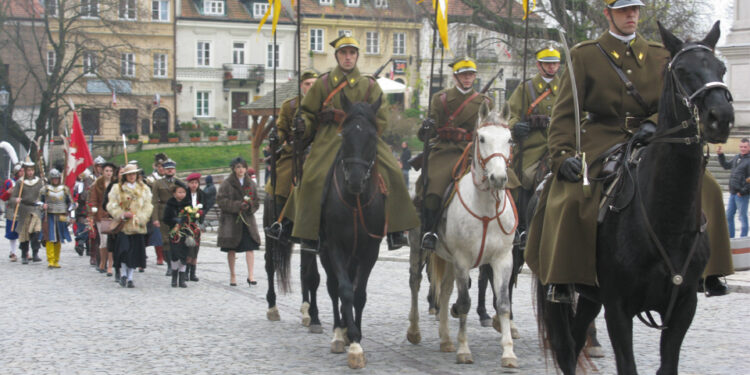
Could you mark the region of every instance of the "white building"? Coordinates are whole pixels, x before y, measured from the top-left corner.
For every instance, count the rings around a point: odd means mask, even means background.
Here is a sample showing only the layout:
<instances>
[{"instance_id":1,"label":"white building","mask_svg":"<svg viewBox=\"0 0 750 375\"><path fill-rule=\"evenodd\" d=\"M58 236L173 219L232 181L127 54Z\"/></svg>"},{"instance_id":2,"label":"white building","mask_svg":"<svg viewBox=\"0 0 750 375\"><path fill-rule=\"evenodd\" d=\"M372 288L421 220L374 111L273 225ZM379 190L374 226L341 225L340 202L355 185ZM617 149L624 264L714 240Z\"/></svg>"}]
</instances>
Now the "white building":
<instances>
[{"instance_id":1,"label":"white building","mask_svg":"<svg viewBox=\"0 0 750 375\"><path fill-rule=\"evenodd\" d=\"M241 114L238 108L273 90L273 38L271 34L271 18L264 26L261 32L257 32L259 23L268 8L268 0L180 0L178 4L178 17L176 21L177 117L180 122L205 122L210 124L221 123L225 128L248 129L248 117ZM276 65L278 84L296 78L296 27L282 9L282 17L276 29L277 48ZM280 102L287 98L279 98Z\"/></svg>"},{"instance_id":2,"label":"white building","mask_svg":"<svg viewBox=\"0 0 750 375\"><path fill-rule=\"evenodd\" d=\"M734 99L735 122L738 127L734 130L745 130L741 134L746 134L750 129L750 86L746 83L750 73L750 3L746 0L734 0L734 12L733 23L724 45L717 47L728 62L728 78L727 82Z\"/></svg>"}]
</instances>

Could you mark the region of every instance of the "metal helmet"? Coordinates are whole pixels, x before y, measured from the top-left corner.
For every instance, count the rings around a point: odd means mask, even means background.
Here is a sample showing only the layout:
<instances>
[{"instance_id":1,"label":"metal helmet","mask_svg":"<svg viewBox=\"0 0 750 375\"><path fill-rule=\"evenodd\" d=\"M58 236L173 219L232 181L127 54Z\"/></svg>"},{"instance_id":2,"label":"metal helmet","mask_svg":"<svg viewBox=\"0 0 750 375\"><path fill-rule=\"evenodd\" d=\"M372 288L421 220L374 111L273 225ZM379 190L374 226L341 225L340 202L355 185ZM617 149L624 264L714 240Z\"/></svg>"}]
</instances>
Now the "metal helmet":
<instances>
[{"instance_id":1,"label":"metal helmet","mask_svg":"<svg viewBox=\"0 0 750 375\"><path fill-rule=\"evenodd\" d=\"M58 169L52 168L49 172L48 176L49 180L55 179L55 178L59 179L62 177L61 173Z\"/></svg>"},{"instance_id":2,"label":"metal helmet","mask_svg":"<svg viewBox=\"0 0 750 375\"><path fill-rule=\"evenodd\" d=\"M107 162L106 161L101 155L98 155L94 160L94 164L97 165L101 165Z\"/></svg>"}]
</instances>

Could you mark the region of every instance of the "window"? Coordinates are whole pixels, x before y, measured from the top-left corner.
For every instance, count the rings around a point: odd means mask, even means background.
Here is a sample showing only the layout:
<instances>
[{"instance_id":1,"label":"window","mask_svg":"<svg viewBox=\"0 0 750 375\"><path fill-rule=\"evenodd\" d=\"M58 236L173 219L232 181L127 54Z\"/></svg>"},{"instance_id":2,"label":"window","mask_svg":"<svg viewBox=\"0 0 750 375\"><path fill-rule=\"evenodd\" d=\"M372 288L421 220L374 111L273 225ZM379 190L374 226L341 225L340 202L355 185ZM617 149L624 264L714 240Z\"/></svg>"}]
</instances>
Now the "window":
<instances>
[{"instance_id":1,"label":"window","mask_svg":"<svg viewBox=\"0 0 750 375\"><path fill-rule=\"evenodd\" d=\"M375 32L368 31L366 34L366 54L380 54L379 47L379 33Z\"/></svg>"},{"instance_id":2,"label":"window","mask_svg":"<svg viewBox=\"0 0 750 375\"><path fill-rule=\"evenodd\" d=\"M81 17L98 18L98 0L81 0Z\"/></svg>"},{"instance_id":3,"label":"window","mask_svg":"<svg viewBox=\"0 0 750 375\"><path fill-rule=\"evenodd\" d=\"M360 4L360 0L345 0L346 7L347 6L354 7L358 7Z\"/></svg>"},{"instance_id":4,"label":"window","mask_svg":"<svg viewBox=\"0 0 750 375\"><path fill-rule=\"evenodd\" d=\"M152 3L152 20L154 21L165 22L169 22L169 0L153 0Z\"/></svg>"},{"instance_id":5,"label":"window","mask_svg":"<svg viewBox=\"0 0 750 375\"><path fill-rule=\"evenodd\" d=\"M468 56L472 58L476 58L477 36L476 34L471 34L467 35L466 53Z\"/></svg>"},{"instance_id":6,"label":"window","mask_svg":"<svg viewBox=\"0 0 750 375\"><path fill-rule=\"evenodd\" d=\"M136 20L136 0L119 0L119 18L125 20Z\"/></svg>"},{"instance_id":7,"label":"window","mask_svg":"<svg viewBox=\"0 0 750 375\"><path fill-rule=\"evenodd\" d=\"M268 11L269 5L268 3L261 3L257 2L253 4L253 17L256 18L262 18L266 13Z\"/></svg>"},{"instance_id":8,"label":"window","mask_svg":"<svg viewBox=\"0 0 750 375\"><path fill-rule=\"evenodd\" d=\"M135 55L132 53L121 53L121 77L135 77Z\"/></svg>"},{"instance_id":9,"label":"window","mask_svg":"<svg viewBox=\"0 0 750 375\"><path fill-rule=\"evenodd\" d=\"M92 52L84 52L83 57L83 74L87 76L92 76L96 75L97 71L97 60L96 55Z\"/></svg>"},{"instance_id":10,"label":"window","mask_svg":"<svg viewBox=\"0 0 750 375\"><path fill-rule=\"evenodd\" d=\"M85 135L99 135L100 122L100 118L99 109L83 108L81 112L82 129Z\"/></svg>"},{"instance_id":11,"label":"window","mask_svg":"<svg viewBox=\"0 0 750 375\"><path fill-rule=\"evenodd\" d=\"M233 45L233 64L245 64L245 43L243 42L234 42Z\"/></svg>"},{"instance_id":12,"label":"window","mask_svg":"<svg viewBox=\"0 0 750 375\"><path fill-rule=\"evenodd\" d=\"M119 109L120 127L120 134L137 134L138 130L137 124L138 114L138 109Z\"/></svg>"},{"instance_id":13,"label":"window","mask_svg":"<svg viewBox=\"0 0 750 375\"><path fill-rule=\"evenodd\" d=\"M47 51L46 62L46 68L47 74L52 74L56 61L56 52L53 50L49 50L51 51Z\"/></svg>"},{"instance_id":14,"label":"window","mask_svg":"<svg viewBox=\"0 0 750 375\"><path fill-rule=\"evenodd\" d=\"M323 38L324 40L323 33L323 29L310 29L310 47L311 51L318 52L323 52Z\"/></svg>"},{"instance_id":15,"label":"window","mask_svg":"<svg viewBox=\"0 0 750 375\"><path fill-rule=\"evenodd\" d=\"M279 47L278 43L275 47L275 52L274 49L274 45L273 43L269 43L267 49L267 62L266 67L269 68L273 68L274 66L274 62L277 69L279 66Z\"/></svg>"},{"instance_id":16,"label":"window","mask_svg":"<svg viewBox=\"0 0 750 375\"><path fill-rule=\"evenodd\" d=\"M351 36L352 34L351 30L339 30L338 32L338 36L340 37L346 35L347 35Z\"/></svg>"},{"instance_id":17,"label":"window","mask_svg":"<svg viewBox=\"0 0 750 375\"><path fill-rule=\"evenodd\" d=\"M405 43L405 33L394 33L393 36L393 54L396 55L404 55L406 54Z\"/></svg>"},{"instance_id":18,"label":"window","mask_svg":"<svg viewBox=\"0 0 750 375\"><path fill-rule=\"evenodd\" d=\"M224 16L224 0L204 0L204 5L203 9L205 15L217 15Z\"/></svg>"},{"instance_id":19,"label":"window","mask_svg":"<svg viewBox=\"0 0 750 375\"><path fill-rule=\"evenodd\" d=\"M199 41L197 44L197 66L204 67L210 67L211 42L203 41Z\"/></svg>"},{"instance_id":20,"label":"window","mask_svg":"<svg viewBox=\"0 0 750 375\"><path fill-rule=\"evenodd\" d=\"M167 54L156 53L158 54L154 54L154 71L153 73L154 77L165 78L167 77Z\"/></svg>"},{"instance_id":21,"label":"window","mask_svg":"<svg viewBox=\"0 0 750 375\"><path fill-rule=\"evenodd\" d=\"M374 4L375 8L386 8L388 7L388 3L387 0L374 0Z\"/></svg>"},{"instance_id":22,"label":"window","mask_svg":"<svg viewBox=\"0 0 750 375\"><path fill-rule=\"evenodd\" d=\"M52 17L57 16L58 6L58 0L46 0L44 3L45 7L45 11L47 15Z\"/></svg>"},{"instance_id":23,"label":"window","mask_svg":"<svg viewBox=\"0 0 750 375\"><path fill-rule=\"evenodd\" d=\"M210 117L210 97L211 91L197 91L196 96L196 111L195 113L196 117Z\"/></svg>"},{"instance_id":24,"label":"window","mask_svg":"<svg viewBox=\"0 0 750 375\"><path fill-rule=\"evenodd\" d=\"M333 5L333 0L319 0L319 4L322 5Z\"/></svg>"}]
</instances>

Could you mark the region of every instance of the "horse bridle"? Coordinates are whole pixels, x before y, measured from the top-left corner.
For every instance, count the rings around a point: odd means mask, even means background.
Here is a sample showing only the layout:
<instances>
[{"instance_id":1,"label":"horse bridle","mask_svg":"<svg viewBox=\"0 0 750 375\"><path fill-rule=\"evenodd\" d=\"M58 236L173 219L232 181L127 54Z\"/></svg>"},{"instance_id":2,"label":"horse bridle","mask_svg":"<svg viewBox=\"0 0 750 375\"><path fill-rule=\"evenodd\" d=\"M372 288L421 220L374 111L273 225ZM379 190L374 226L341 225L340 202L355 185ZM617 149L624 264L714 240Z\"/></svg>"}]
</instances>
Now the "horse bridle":
<instances>
[{"instance_id":1,"label":"horse bridle","mask_svg":"<svg viewBox=\"0 0 750 375\"><path fill-rule=\"evenodd\" d=\"M350 158L342 158L340 161L345 180L348 181L350 176L350 173L346 165L352 165L352 164L365 166L366 171L362 182L367 182L370 178L373 166L375 162L375 158L371 161L367 161L361 158L355 157Z\"/></svg>"},{"instance_id":2,"label":"horse bridle","mask_svg":"<svg viewBox=\"0 0 750 375\"><path fill-rule=\"evenodd\" d=\"M708 82L691 94L687 92L687 91L677 78L673 69L673 66L679 57L685 53L697 50L707 50L713 54L715 52L710 48L701 44L693 44L683 48L675 54L667 66L667 70L670 74L670 77L681 97L683 105L688 108L691 112L695 113L697 106L695 103L695 99L699 96L713 89L723 89L727 96L728 102L734 101L727 85L720 81L714 81Z\"/></svg>"},{"instance_id":3,"label":"horse bridle","mask_svg":"<svg viewBox=\"0 0 750 375\"><path fill-rule=\"evenodd\" d=\"M486 181L488 177L487 167L487 163L494 158L499 158L505 161L506 167L509 167L512 161L512 145L510 151L510 157L504 154L499 152L494 153L486 157L483 157L479 148L479 143L477 140L477 136L474 137L476 161L482 172L481 179L477 182L475 169L472 163L472 169L471 167L472 179L478 190L488 190L482 188L480 185ZM498 126L508 128L507 125L500 123L482 123L477 129L485 127Z\"/></svg>"}]
</instances>

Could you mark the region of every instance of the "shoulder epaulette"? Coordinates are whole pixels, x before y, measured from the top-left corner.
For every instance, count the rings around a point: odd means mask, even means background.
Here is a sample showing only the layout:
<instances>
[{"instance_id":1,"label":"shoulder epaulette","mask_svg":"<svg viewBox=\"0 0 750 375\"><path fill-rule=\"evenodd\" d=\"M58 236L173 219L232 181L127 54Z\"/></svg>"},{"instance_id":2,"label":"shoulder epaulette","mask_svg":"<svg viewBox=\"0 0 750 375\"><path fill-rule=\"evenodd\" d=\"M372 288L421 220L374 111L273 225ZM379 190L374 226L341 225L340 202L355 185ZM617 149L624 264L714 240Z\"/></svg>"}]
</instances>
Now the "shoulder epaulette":
<instances>
[{"instance_id":1,"label":"shoulder epaulette","mask_svg":"<svg viewBox=\"0 0 750 375\"><path fill-rule=\"evenodd\" d=\"M577 49L586 46L593 45L597 43L597 40L587 40L582 42L581 42L572 47L571 50Z\"/></svg>"},{"instance_id":2,"label":"shoulder epaulette","mask_svg":"<svg viewBox=\"0 0 750 375\"><path fill-rule=\"evenodd\" d=\"M659 42L655 41L649 41L651 40L647 41L647 44L651 47L661 48L665 48L663 44Z\"/></svg>"}]
</instances>

